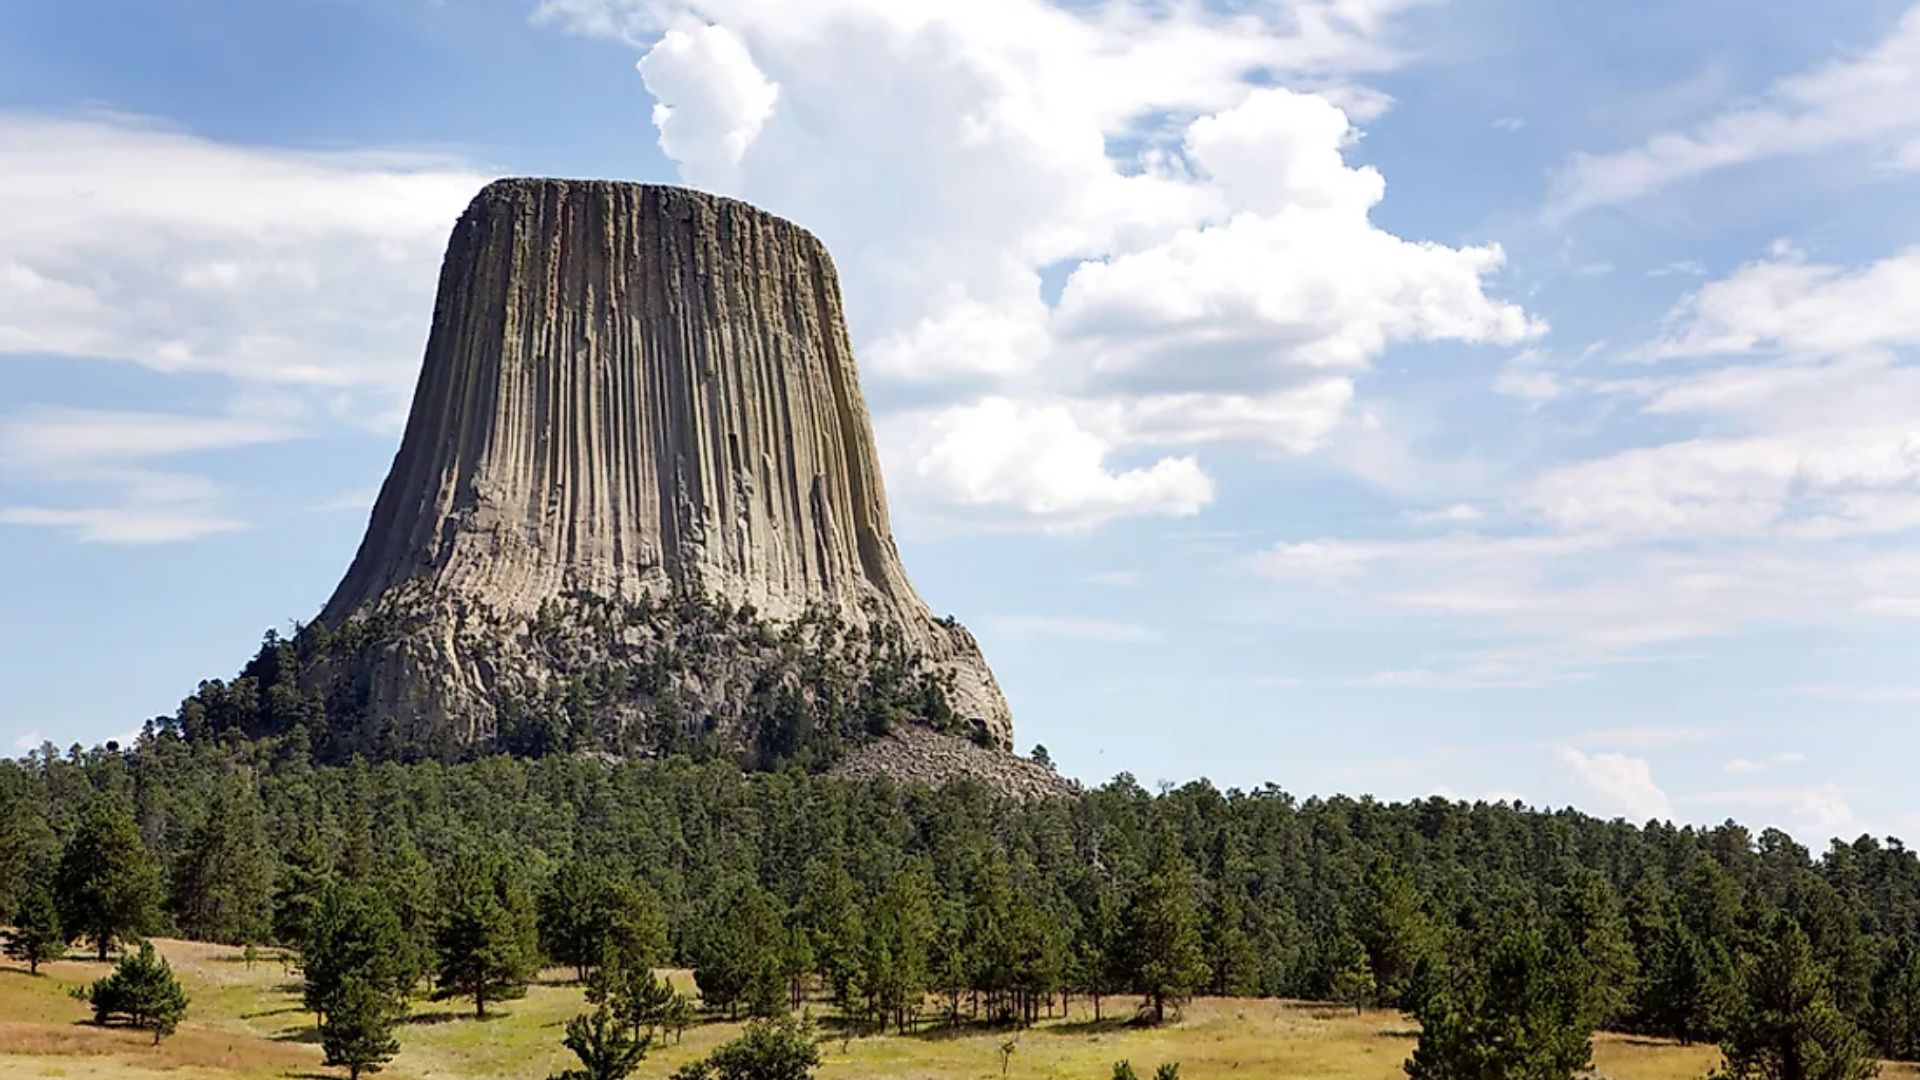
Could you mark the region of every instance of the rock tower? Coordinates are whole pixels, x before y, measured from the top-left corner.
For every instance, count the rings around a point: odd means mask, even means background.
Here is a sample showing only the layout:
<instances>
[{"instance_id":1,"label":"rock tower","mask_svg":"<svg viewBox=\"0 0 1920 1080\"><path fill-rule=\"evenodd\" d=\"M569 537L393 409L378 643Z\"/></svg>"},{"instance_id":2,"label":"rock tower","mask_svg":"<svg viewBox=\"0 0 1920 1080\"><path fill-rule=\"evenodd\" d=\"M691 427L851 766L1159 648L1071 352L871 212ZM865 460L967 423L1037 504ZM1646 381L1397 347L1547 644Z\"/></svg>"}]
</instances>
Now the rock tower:
<instances>
[{"instance_id":1,"label":"rock tower","mask_svg":"<svg viewBox=\"0 0 1920 1080\"><path fill-rule=\"evenodd\" d=\"M974 638L950 619L935 619L909 583L891 536L884 488L830 255L805 229L739 201L674 187L600 181L504 179L482 189L455 226L445 257L426 354L401 445L352 565L318 620L336 646L313 680L334 715L357 716L360 741L392 739L447 750L491 740L507 696L520 708L554 683L644 659L662 636L657 615L643 628L581 612L663 607L695 597L761 622L760 639L802 622L834 628L807 639L819 652L866 663L877 641L937 687L952 715L981 741L1010 746L1012 720ZM769 690L764 657L721 657L698 677L669 672L644 691L594 691L622 724L642 719L670 689L677 713L718 713L705 726L723 729L734 697Z\"/></svg>"}]
</instances>

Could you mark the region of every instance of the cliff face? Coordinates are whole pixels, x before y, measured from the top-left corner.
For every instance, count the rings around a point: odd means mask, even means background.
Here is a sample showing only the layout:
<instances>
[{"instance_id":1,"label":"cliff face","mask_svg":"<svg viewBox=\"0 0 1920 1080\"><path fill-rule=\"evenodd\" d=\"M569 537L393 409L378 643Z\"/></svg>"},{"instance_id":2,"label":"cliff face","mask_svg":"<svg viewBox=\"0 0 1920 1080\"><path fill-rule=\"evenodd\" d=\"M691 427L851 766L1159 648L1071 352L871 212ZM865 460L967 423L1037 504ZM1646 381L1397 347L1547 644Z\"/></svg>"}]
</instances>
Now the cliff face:
<instances>
[{"instance_id":1,"label":"cliff face","mask_svg":"<svg viewBox=\"0 0 1920 1080\"><path fill-rule=\"evenodd\" d=\"M326 664L319 681L329 698L407 742L460 747L493 738L503 693L525 698L545 683L623 654L631 661L663 635L653 614L612 627L580 613L692 595L747 609L768 627L831 626L804 636L808 648L868 663L882 644L934 684L956 716L1004 747L1012 739L1008 708L971 635L949 621L936 621L909 584L892 541L880 472L829 254L809 232L743 203L683 189L597 181L501 180L481 191L455 227L443 266L432 329L404 438L353 564L318 621L349 648ZM725 696L769 679L750 655L701 680L675 708L726 712ZM658 695L613 694L607 709L631 721L658 705Z\"/></svg>"}]
</instances>

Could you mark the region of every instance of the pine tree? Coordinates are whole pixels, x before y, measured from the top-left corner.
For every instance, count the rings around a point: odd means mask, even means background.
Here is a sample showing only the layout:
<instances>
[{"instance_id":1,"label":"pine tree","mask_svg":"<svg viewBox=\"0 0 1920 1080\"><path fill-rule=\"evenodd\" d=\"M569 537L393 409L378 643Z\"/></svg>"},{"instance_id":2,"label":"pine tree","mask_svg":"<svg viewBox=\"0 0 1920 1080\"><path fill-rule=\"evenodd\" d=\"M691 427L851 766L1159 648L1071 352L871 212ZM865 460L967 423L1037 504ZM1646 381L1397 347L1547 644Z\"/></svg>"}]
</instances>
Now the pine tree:
<instances>
[{"instance_id":1,"label":"pine tree","mask_svg":"<svg viewBox=\"0 0 1920 1080\"><path fill-rule=\"evenodd\" d=\"M400 1050L393 1033L405 1009L392 987L353 975L347 979L333 995L331 1004L320 1027L321 1042L326 1064L348 1068L350 1080L380 1071Z\"/></svg>"},{"instance_id":2,"label":"pine tree","mask_svg":"<svg viewBox=\"0 0 1920 1080\"><path fill-rule=\"evenodd\" d=\"M315 915L336 878L334 858L310 826L299 838L285 861L274 895L273 932L279 943L301 948L305 946Z\"/></svg>"},{"instance_id":3,"label":"pine tree","mask_svg":"<svg viewBox=\"0 0 1920 1080\"><path fill-rule=\"evenodd\" d=\"M1358 905L1357 935L1367 949L1369 964L1375 976L1380 999L1407 1007L1413 1003L1404 998L1410 980L1434 945L1432 925L1423 908L1422 900L1410 877L1381 856L1370 867Z\"/></svg>"},{"instance_id":4,"label":"pine tree","mask_svg":"<svg viewBox=\"0 0 1920 1080\"><path fill-rule=\"evenodd\" d=\"M754 881L742 879L724 893L721 908L708 924L695 949L694 977L705 1003L736 1016L743 1004L753 1016L769 1016L784 1012L787 997L781 962L784 949L783 917L778 902Z\"/></svg>"},{"instance_id":5,"label":"pine tree","mask_svg":"<svg viewBox=\"0 0 1920 1080\"><path fill-rule=\"evenodd\" d=\"M538 963L537 934L532 906L504 861L469 855L457 859L442 887L441 909L435 936L437 963L436 997L473 997L476 1017L484 1018L488 1001L521 996Z\"/></svg>"},{"instance_id":6,"label":"pine tree","mask_svg":"<svg viewBox=\"0 0 1920 1080\"><path fill-rule=\"evenodd\" d=\"M647 892L615 878L600 867L576 859L560 866L540 894L538 909L541 944L548 957L574 968L579 981L586 982L593 968L610 950L619 952L638 964L649 965L664 957L666 950L666 924L657 901Z\"/></svg>"},{"instance_id":7,"label":"pine tree","mask_svg":"<svg viewBox=\"0 0 1920 1080\"><path fill-rule=\"evenodd\" d=\"M1127 914L1127 937L1131 951L1131 982L1146 997L1156 1023L1164 1022L1167 1006L1183 1004L1207 976L1194 897L1195 884L1192 869L1170 835L1163 835L1155 845L1154 864L1134 895Z\"/></svg>"},{"instance_id":8,"label":"pine tree","mask_svg":"<svg viewBox=\"0 0 1920 1080\"><path fill-rule=\"evenodd\" d=\"M1601 875L1583 866L1574 870L1560 897L1560 917L1578 959L1585 969L1581 982L1588 1022L1593 1028L1607 1025L1625 1015L1639 970L1629 924L1621 911L1618 896Z\"/></svg>"},{"instance_id":9,"label":"pine tree","mask_svg":"<svg viewBox=\"0 0 1920 1080\"><path fill-rule=\"evenodd\" d=\"M564 1044L581 1062L581 1068L565 1070L551 1080L624 1080L634 1072L647 1053L651 1039L645 1036L634 1038L628 1034L624 1025L605 1006L590 1013L577 1015L567 1022Z\"/></svg>"},{"instance_id":10,"label":"pine tree","mask_svg":"<svg viewBox=\"0 0 1920 1080\"><path fill-rule=\"evenodd\" d=\"M8 957L27 964L30 974L37 975L39 965L58 959L65 954L68 939L59 922L59 914L51 893L43 881L30 881L21 896L12 929L7 932L4 952Z\"/></svg>"},{"instance_id":11,"label":"pine tree","mask_svg":"<svg viewBox=\"0 0 1920 1080\"><path fill-rule=\"evenodd\" d=\"M171 883L172 907L183 933L191 938L232 944L265 941L272 931L272 867L259 808L250 791L235 791L229 783L214 797L206 817L189 832L181 858L175 864Z\"/></svg>"},{"instance_id":12,"label":"pine tree","mask_svg":"<svg viewBox=\"0 0 1920 1080\"><path fill-rule=\"evenodd\" d=\"M1585 1026L1582 990L1559 963L1538 931L1516 930L1452 963L1420 999L1416 1013L1422 1029L1414 1053L1404 1066L1410 1080L1569 1080L1591 1068L1591 1030Z\"/></svg>"},{"instance_id":13,"label":"pine tree","mask_svg":"<svg viewBox=\"0 0 1920 1080\"><path fill-rule=\"evenodd\" d=\"M116 803L101 801L86 816L62 855L55 878L60 924L68 930L93 942L99 960L104 961L115 942L144 934L159 920L160 876L128 811Z\"/></svg>"},{"instance_id":14,"label":"pine tree","mask_svg":"<svg viewBox=\"0 0 1920 1080\"><path fill-rule=\"evenodd\" d=\"M1875 1042L1884 1056L1898 1060L1920 1060L1920 952L1910 947L1888 961L1875 985L1873 1014Z\"/></svg>"},{"instance_id":15,"label":"pine tree","mask_svg":"<svg viewBox=\"0 0 1920 1080\"><path fill-rule=\"evenodd\" d=\"M1748 970L1741 1009L1721 1047L1726 1061L1719 1076L1728 1080L1868 1080L1878 1074L1879 1064L1872 1058L1868 1039L1834 1004L1827 976L1817 961L1807 935L1794 920L1781 916L1774 920Z\"/></svg>"},{"instance_id":16,"label":"pine tree","mask_svg":"<svg viewBox=\"0 0 1920 1080\"><path fill-rule=\"evenodd\" d=\"M1329 989L1333 1001L1354 1007L1356 1015L1377 999L1378 989L1364 946L1350 935L1342 934L1333 949L1333 967Z\"/></svg>"},{"instance_id":17,"label":"pine tree","mask_svg":"<svg viewBox=\"0 0 1920 1080\"><path fill-rule=\"evenodd\" d=\"M172 1034L186 1014L189 1000L166 960L157 956L150 942L143 942L138 952L122 957L111 974L93 983L86 992L86 997L93 1010L96 1023L106 1024L119 1019L134 1027L152 1029L156 1046L165 1036Z\"/></svg>"},{"instance_id":18,"label":"pine tree","mask_svg":"<svg viewBox=\"0 0 1920 1080\"><path fill-rule=\"evenodd\" d=\"M362 886L334 885L327 890L310 920L306 946L302 949L303 1003L325 1023L338 1006L348 987L356 985L378 989L398 1000L404 998L418 980L420 972L412 966L412 954L398 920L380 893Z\"/></svg>"}]
</instances>

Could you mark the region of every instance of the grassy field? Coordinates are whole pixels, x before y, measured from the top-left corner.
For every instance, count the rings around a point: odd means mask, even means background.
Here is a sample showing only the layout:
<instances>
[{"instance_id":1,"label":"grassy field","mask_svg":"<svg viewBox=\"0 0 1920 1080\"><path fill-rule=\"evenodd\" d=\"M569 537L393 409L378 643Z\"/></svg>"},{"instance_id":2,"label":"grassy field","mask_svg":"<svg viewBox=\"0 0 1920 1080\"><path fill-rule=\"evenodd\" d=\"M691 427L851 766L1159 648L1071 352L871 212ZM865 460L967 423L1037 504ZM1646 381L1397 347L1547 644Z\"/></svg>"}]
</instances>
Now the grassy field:
<instances>
[{"instance_id":1,"label":"grassy field","mask_svg":"<svg viewBox=\"0 0 1920 1080\"><path fill-rule=\"evenodd\" d=\"M1188 1080L1222 1077L1296 1077L1335 1080L1394 1080L1414 1040L1408 1021L1396 1013L1335 1010L1305 1003L1210 998L1193 1003L1179 1022L1154 1030L1093 1023L1076 1002L1075 1016L1019 1033L972 1031L825 1041L822 1080L990 1080L1001 1075L1000 1044L1018 1038L1005 1076L1022 1080L1106 1080L1115 1059L1129 1058L1144 1075L1162 1061L1179 1061ZM165 940L155 943L178 970L193 1000L188 1019L176 1035L155 1048L146 1034L86 1024L87 1010L66 991L105 972L104 966L77 958L55 963L33 979L18 965L0 964L0 1080L126 1078L133 1080L236 1080L273 1077L319 1078L345 1075L323 1067L310 1016L299 1009L297 980L271 960L248 967L237 949ZM521 1000L507 1003L485 1022L450 1004L420 1002L400 1034L403 1051L384 1076L397 1080L538 1079L573 1063L560 1044L562 1024L582 1007L581 992L554 972ZM1713 1049L1602 1035L1594 1053L1601 1073L1617 1080L1698 1080L1716 1063ZM660 1077L735 1034L738 1025L713 1022L688 1030L683 1044L657 1048L642 1066L640 1077ZM1887 1080L1912 1080L1920 1073L1889 1067Z\"/></svg>"}]
</instances>

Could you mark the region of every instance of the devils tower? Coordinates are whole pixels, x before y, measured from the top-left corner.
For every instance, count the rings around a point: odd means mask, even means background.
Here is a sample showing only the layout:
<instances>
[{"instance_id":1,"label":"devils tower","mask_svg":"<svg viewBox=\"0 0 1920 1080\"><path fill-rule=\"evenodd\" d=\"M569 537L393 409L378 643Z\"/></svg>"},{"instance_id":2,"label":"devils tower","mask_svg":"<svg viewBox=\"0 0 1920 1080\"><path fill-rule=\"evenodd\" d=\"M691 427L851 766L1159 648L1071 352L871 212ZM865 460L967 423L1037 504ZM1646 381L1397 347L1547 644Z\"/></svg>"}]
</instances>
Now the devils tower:
<instances>
[{"instance_id":1,"label":"devils tower","mask_svg":"<svg viewBox=\"0 0 1920 1080\"><path fill-rule=\"evenodd\" d=\"M442 268L432 327L404 436L355 559L316 623L322 642L301 683L324 706L329 737L341 751L443 755L514 741L534 748L660 753L689 738L765 749L860 737L901 724L936 727L1002 748L1011 744L1009 709L972 636L950 619L936 619L909 584L892 539L883 484L830 255L805 229L739 201L674 187L595 181L511 179L486 186L455 225Z\"/></svg>"}]
</instances>

